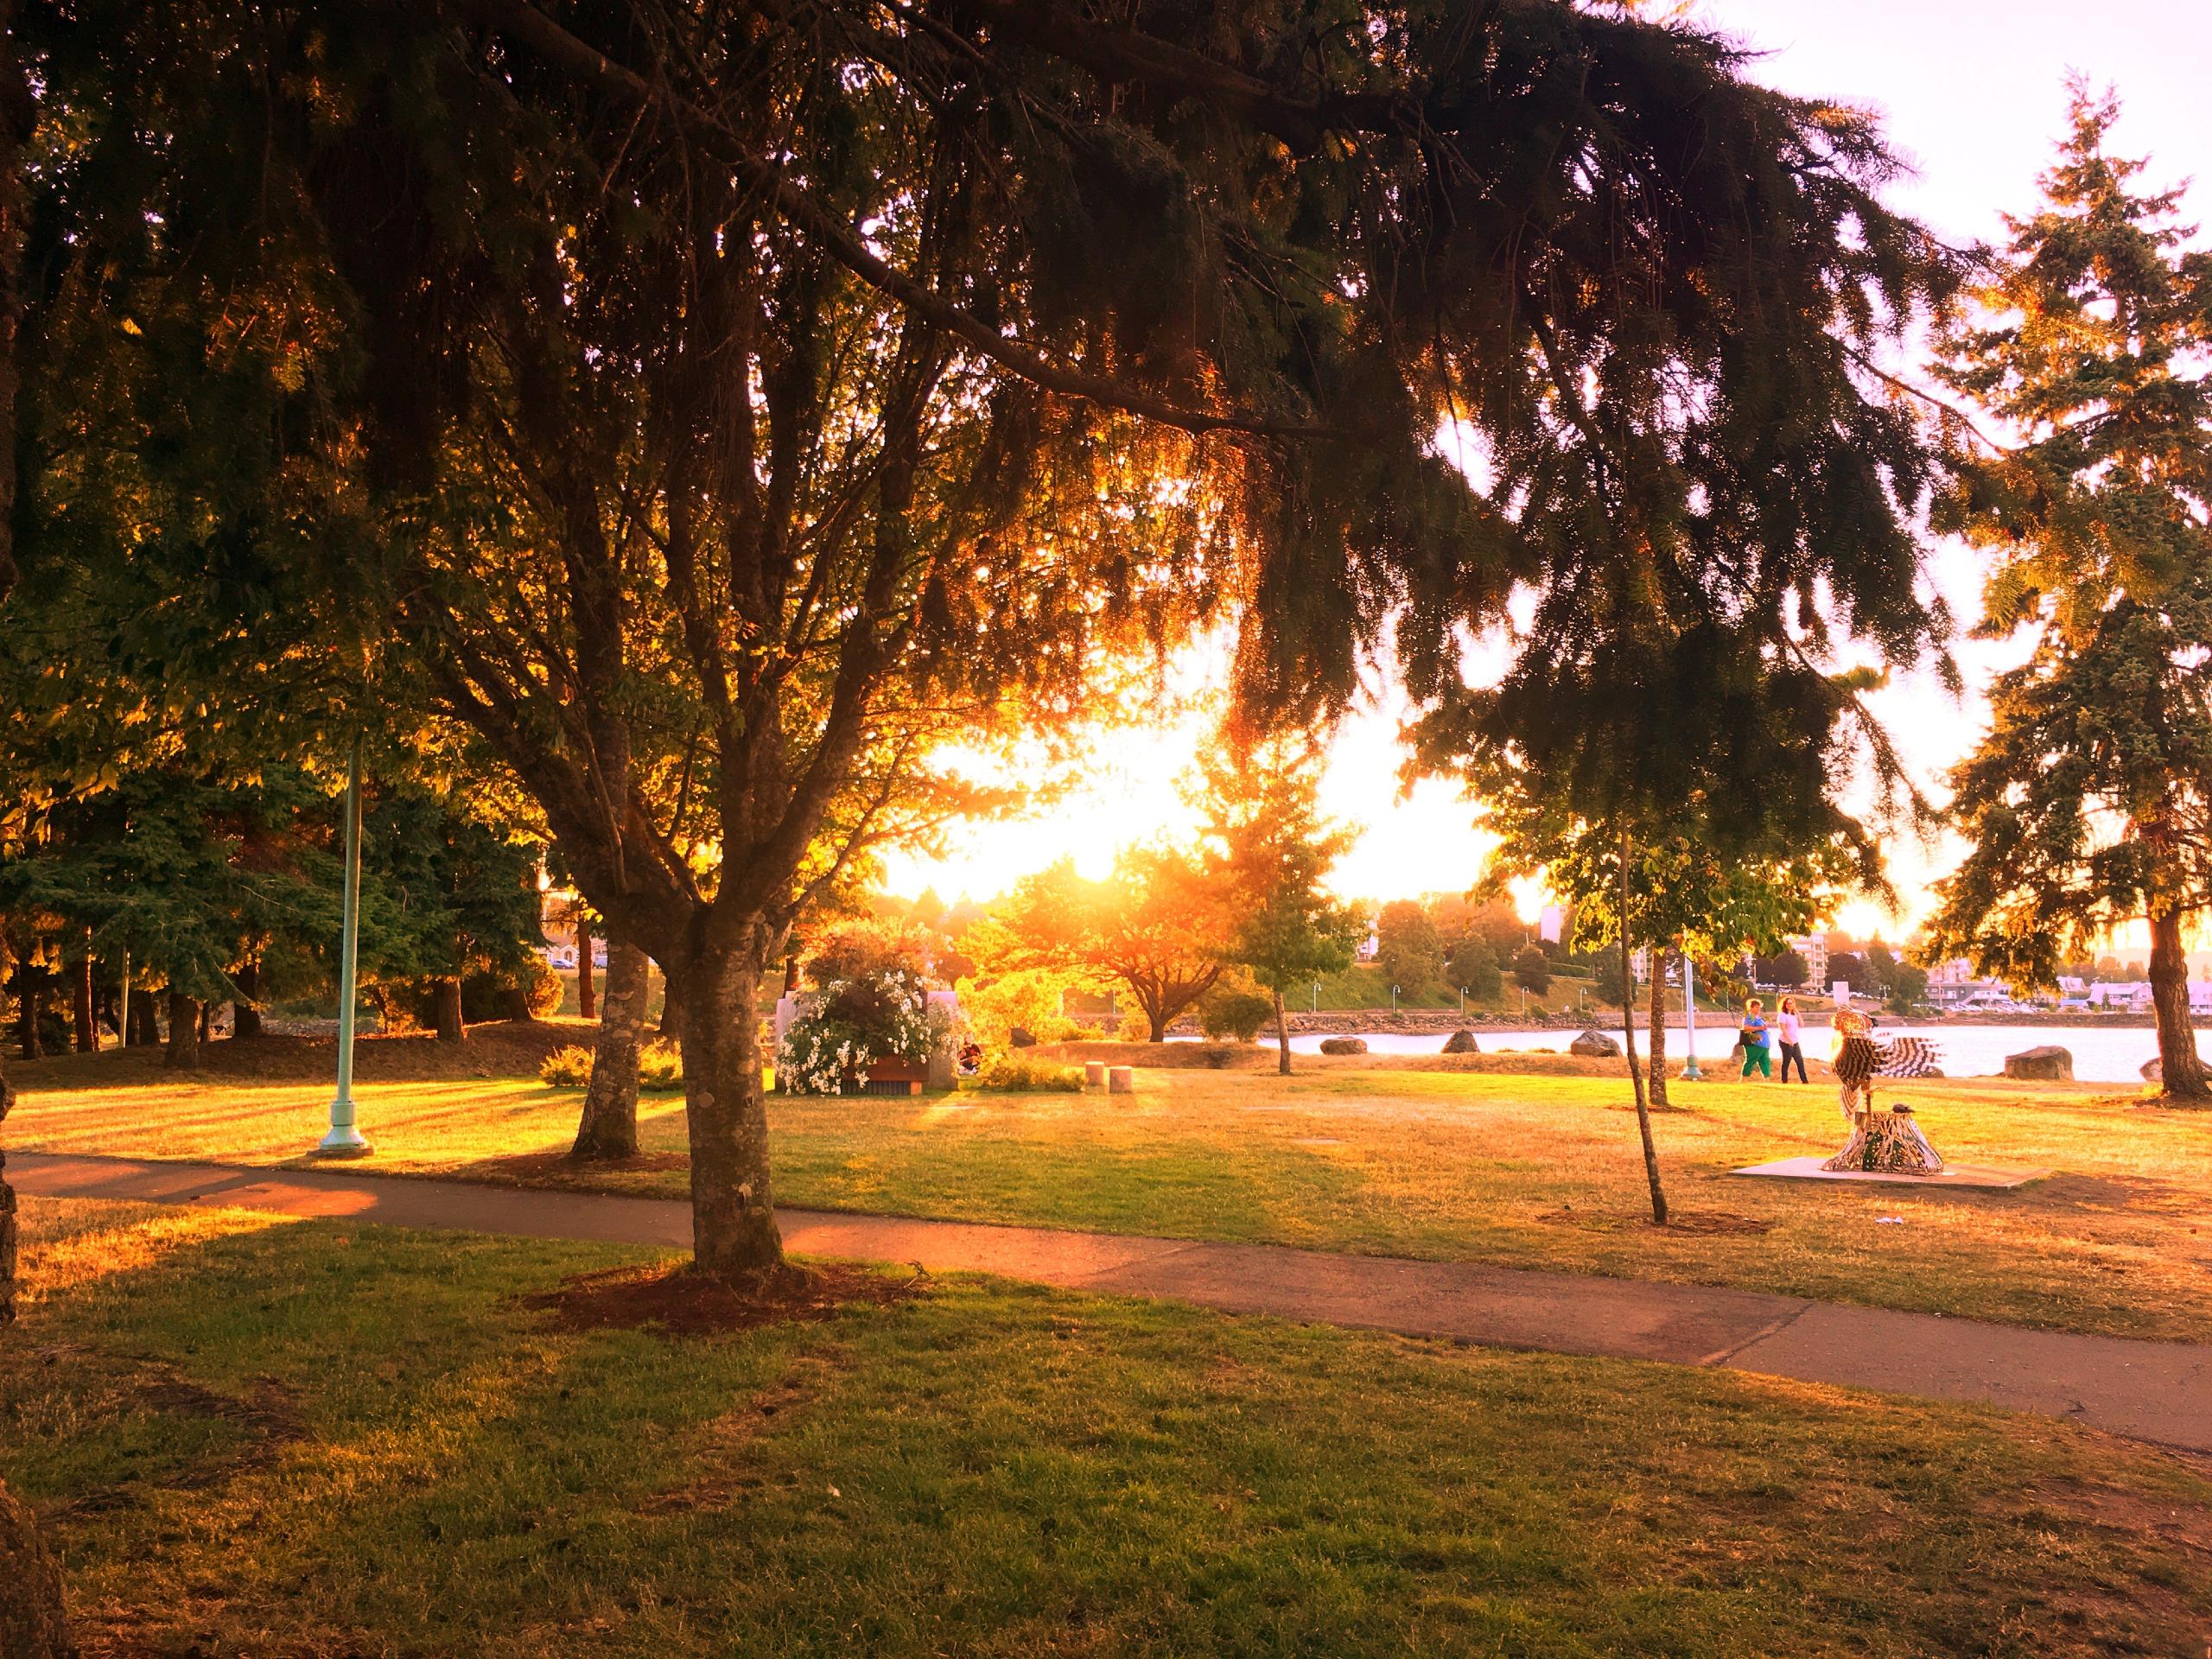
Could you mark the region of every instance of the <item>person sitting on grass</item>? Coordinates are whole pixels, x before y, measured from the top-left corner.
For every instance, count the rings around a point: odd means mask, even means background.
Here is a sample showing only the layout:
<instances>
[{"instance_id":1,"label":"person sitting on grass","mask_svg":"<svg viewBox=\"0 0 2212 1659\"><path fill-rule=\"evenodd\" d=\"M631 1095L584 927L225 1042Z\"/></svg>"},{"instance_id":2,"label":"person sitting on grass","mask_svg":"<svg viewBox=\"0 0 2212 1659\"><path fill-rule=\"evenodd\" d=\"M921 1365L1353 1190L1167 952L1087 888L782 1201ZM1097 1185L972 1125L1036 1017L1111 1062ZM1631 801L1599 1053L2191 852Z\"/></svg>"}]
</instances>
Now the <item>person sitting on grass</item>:
<instances>
[{"instance_id":1,"label":"person sitting on grass","mask_svg":"<svg viewBox=\"0 0 2212 1659\"><path fill-rule=\"evenodd\" d=\"M1740 1034L1744 1050L1744 1061L1739 1080L1749 1078L1755 1065L1768 1081L1772 1077L1770 1050L1769 1046L1771 1032L1763 1014L1763 1002L1753 997L1747 1001Z\"/></svg>"}]
</instances>

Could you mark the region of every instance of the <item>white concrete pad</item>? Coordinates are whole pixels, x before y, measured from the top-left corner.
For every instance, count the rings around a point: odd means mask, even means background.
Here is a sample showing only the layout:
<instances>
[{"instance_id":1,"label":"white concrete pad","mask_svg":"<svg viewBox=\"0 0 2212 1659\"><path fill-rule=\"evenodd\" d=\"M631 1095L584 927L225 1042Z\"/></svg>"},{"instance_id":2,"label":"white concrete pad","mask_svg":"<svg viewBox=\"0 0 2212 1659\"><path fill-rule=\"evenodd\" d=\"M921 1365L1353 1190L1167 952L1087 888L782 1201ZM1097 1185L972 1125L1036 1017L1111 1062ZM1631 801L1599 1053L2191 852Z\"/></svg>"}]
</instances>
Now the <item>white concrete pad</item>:
<instances>
[{"instance_id":1,"label":"white concrete pad","mask_svg":"<svg viewBox=\"0 0 2212 1659\"><path fill-rule=\"evenodd\" d=\"M1920 1175L1888 1172L1830 1172L1821 1167L1827 1158L1813 1154L1731 1170L1732 1174L1782 1179L1841 1182L1866 1182L1920 1187L1958 1187L2009 1190L2049 1177L2053 1172L2048 1169L2018 1169L1970 1165L1948 1165L1939 1173Z\"/></svg>"}]
</instances>

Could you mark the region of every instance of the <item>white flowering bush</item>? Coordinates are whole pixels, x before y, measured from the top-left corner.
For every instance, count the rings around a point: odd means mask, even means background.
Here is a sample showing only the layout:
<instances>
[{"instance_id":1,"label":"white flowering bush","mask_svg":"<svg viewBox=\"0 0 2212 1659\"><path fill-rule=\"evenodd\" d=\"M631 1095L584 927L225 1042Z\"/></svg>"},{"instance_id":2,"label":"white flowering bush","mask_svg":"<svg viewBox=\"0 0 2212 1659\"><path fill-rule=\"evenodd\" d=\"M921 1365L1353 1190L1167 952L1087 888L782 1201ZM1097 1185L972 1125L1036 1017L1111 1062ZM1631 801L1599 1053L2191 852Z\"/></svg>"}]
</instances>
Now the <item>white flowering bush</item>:
<instances>
[{"instance_id":1,"label":"white flowering bush","mask_svg":"<svg viewBox=\"0 0 2212 1659\"><path fill-rule=\"evenodd\" d=\"M870 1066L893 1057L921 1067L939 1037L940 1020L932 1018L925 986L918 976L899 969L834 980L800 998L798 1011L779 1044L776 1064L779 1082L791 1092L836 1095L866 1085Z\"/></svg>"}]
</instances>

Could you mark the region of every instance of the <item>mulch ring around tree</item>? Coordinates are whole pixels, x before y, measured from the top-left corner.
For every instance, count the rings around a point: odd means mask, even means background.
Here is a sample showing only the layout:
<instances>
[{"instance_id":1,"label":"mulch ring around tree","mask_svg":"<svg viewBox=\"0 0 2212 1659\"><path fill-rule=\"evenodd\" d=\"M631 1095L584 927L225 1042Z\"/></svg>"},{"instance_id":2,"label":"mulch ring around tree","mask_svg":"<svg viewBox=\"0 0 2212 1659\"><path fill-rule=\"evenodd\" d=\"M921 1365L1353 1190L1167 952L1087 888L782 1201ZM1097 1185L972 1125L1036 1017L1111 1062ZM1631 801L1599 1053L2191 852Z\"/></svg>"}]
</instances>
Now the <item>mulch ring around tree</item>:
<instances>
[{"instance_id":1,"label":"mulch ring around tree","mask_svg":"<svg viewBox=\"0 0 2212 1659\"><path fill-rule=\"evenodd\" d=\"M482 1160L470 1167L470 1178L535 1186L581 1191L597 1190L609 1174L679 1173L688 1171L690 1165L688 1152L644 1152L621 1158L575 1159L564 1150L504 1155Z\"/></svg>"},{"instance_id":2,"label":"mulch ring around tree","mask_svg":"<svg viewBox=\"0 0 2212 1659\"><path fill-rule=\"evenodd\" d=\"M1691 1211L1670 1209L1667 1230L1681 1235L1704 1236L1755 1236L1770 1231L1776 1224L1772 1220L1721 1211ZM1624 1213L1567 1208L1540 1214L1535 1219L1547 1224L1580 1227L1589 1230L1612 1231L1653 1225L1649 1211Z\"/></svg>"},{"instance_id":3,"label":"mulch ring around tree","mask_svg":"<svg viewBox=\"0 0 2212 1659\"><path fill-rule=\"evenodd\" d=\"M786 1267L748 1280L727 1281L696 1273L689 1264L608 1269L576 1276L551 1290L520 1298L523 1306L546 1313L554 1329L575 1332L610 1329L652 1329L672 1337L705 1336L791 1323L823 1323L855 1306L894 1306L918 1298L928 1289L929 1275L917 1266L911 1276L900 1279L864 1268L840 1266Z\"/></svg>"}]
</instances>

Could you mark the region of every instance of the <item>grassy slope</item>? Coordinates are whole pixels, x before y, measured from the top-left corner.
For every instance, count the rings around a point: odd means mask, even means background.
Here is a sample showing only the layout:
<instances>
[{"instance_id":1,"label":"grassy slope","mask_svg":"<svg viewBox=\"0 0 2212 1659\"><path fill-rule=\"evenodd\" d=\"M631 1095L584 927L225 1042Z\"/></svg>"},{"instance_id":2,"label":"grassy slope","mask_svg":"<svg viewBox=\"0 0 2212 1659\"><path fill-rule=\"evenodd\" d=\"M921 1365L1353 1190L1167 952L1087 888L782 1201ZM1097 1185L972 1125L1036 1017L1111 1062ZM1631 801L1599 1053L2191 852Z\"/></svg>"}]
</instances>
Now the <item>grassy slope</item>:
<instances>
[{"instance_id":1,"label":"grassy slope","mask_svg":"<svg viewBox=\"0 0 2212 1659\"><path fill-rule=\"evenodd\" d=\"M92 1204L31 1201L26 1318L0 1351L0 1473L42 1508L67 1560L75 1616L93 1654L715 1655L1461 1654L1742 1656L2198 1654L2212 1608L2212 1487L2176 1460L2064 1425L1708 1372L1469 1351L961 1280L908 1306L710 1341L551 1330L513 1295L635 1252Z\"/></svg>"},{"instance_id":2,"label":"grassy slope","mask_svg":"<svg viewBox=\"0 0 2212 1659\"><path fill-rule=\"evenodd\" d=\"M1140 1072L1137 1096L774 1101L779 1200L791 1204L1510 1263L1682 1281L1713 1282L2069 1329L2206 1341L2212 1330L2212 1115L2162 1111L2093 1090L1961 1081L1906 1087L1937 1146L1955 1160L2052 1166L2066 1173L2009 1194L1757 1181L1727 1175L1734 1166L1832 1147L1841 1136L1829 1090L1727 1083L1673 1085L1681 1109L1656 1120L1661 1154L1676 1205L1770 1223L1764 1235L1660 1233L1640 1224L1643 1178L1624 1084L1613 1079L1329 1069L1282 1081L1264 1073ZM82 1065L71 1074L22 1068L22 1100L5 1132L10 1146L273 1163L294 1158L319 1135L327 1086L180 1083L149 1068L124 1087L48 1090L44 1077L99 1075ZM552 1184L578 1179L564 1161L577 1097L514 1079L380 1086L363 1090L363 1122L379 1148L372 1166ZM685 1184L681 1102L647 1097L641 1165L588 1178L615 1190L681 1194Z\"/></svg>"}]
</instances>

